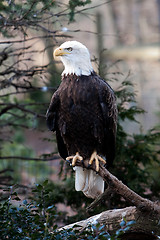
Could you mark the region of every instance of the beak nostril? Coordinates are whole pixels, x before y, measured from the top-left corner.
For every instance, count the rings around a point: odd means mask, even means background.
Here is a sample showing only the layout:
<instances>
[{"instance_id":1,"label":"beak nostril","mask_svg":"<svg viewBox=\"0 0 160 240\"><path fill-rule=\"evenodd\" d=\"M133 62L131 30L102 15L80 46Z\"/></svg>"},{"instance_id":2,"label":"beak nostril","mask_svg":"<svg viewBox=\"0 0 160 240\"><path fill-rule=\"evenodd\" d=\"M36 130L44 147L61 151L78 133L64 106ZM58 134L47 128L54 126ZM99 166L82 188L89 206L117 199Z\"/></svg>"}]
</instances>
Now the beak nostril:
<instances>
[{"instance_id":1,"label":"beak nostril","mask_svg":"<svg viewBox=\"0 0 160 240\"><path fill-rule=\"evenodd\" d=\"M63 56L65 53L62 47L58 48L56 48L53 53L54 58L58 56Z\"/></svg>"}]
</instances>

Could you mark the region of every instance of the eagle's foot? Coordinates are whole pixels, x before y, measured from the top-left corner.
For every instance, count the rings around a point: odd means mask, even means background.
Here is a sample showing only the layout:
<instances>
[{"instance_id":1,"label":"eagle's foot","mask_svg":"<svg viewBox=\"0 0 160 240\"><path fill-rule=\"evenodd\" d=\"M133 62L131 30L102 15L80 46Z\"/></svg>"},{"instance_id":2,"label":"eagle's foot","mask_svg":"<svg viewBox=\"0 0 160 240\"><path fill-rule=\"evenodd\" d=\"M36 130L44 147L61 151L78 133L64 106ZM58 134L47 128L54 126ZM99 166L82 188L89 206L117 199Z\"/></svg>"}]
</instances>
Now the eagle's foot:
<instances>
[{"instance_id":1,"label":"eagle's foot","mask_svg":"<svg viewBox=\"0 0 160 240\"><path fill-rule=\"evenodd\" d=\"M89 162L88 167L92 165L92 164L95 159L96 170L97 174L99 171L99 162L104 162L102 163L106 164L106 162L102 157L98 155L96 151L94 151L91 156Z\"/></svg>"},{"instance_id":2,"label":"eagle's foot","mask_svg":"<svg viewBox=\"0 0 160 240\"><path fill-rule=\"evenodd\" d=\"M72 159L72 166L74 167L77 161L77 160L82 161L83 161L83 157L79 155L78 151L76 154L77 155L67 157L66 159L67 161L71 161Z\"/></svg>"}]
</instances>

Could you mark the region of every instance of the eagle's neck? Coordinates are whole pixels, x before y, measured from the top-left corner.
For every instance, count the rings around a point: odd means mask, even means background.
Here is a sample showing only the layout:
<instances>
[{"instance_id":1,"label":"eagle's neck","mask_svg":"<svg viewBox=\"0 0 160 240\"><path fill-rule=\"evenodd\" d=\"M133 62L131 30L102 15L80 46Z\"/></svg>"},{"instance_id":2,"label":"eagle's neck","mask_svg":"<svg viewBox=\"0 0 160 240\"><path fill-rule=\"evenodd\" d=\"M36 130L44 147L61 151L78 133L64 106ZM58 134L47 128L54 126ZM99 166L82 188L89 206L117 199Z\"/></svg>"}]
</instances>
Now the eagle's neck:
<instances>
[{"instance_id":1,"label":"eagle's neck","mask_svg":"<svg viewBox=\"0 0 160 240\"><path fill-rule=\"evenodd\" d=\"M70 74L76 74L74 75L79 76L83 75L87 76L91 75L91 74L93 71L93 69L90 59L86 59L88 60L82 58L74 59L74 62L69 59L65 58L61 58L61 59L63 63L65 68L63 72L62 71L62 76Z\"/></svg>"},{"instance_id":2,"label":"eagle's neck","mask_svg":"<svg viewBox=\"0 0 160 240\"><path fill-rule=\"evenodd\" d=\"M78 76L75 74L66 74L62 75L62 77L61 81L66 84L66 80L68 81L68 85L71 81L73 82L77 82L78 80L78 82L82 80L83 82L88 80L89 79L91 78L89 77L96 76L98 75L94 72L96 71L92 71L90 75L89 76L85 75L82 75Z\"/></svg>"}]
</instances>

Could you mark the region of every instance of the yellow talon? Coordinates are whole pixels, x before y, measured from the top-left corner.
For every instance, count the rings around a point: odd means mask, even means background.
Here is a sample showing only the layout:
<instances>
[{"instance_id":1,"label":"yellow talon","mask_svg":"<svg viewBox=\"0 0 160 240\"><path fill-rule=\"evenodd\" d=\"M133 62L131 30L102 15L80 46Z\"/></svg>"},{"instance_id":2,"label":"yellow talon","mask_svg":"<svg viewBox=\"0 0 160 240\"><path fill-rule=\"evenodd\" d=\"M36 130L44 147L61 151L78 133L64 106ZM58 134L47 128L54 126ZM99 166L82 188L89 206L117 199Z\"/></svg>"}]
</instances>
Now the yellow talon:
<instances>
[{"instance_id":1,"label":"yellow talon","mask_svg":"<svg viewBox=\"0 0 160 240\"><path fill-rule=\"evenodd\" d=\"M96 151L94 151L90 158L89 163L90 166L93 162L95 159L96 171L97 172L99 172L99 163L100 161L104 163L105 165L106 162L103 158L98 155Z\"/></svg>"},{"instance_id":2,"label":"yellow talon","mask_svg":"<svg viewBox=\"0 0 160 240\"><path fill-rule=\"evenodd\" d=\"M72 166L74 167L76 163L77 160L83 161L83 157L78 154L80 153L76 152L76 155L67 157L67 158L65 159L70 161L72 158Z\"/></svg>"}]
</instances>

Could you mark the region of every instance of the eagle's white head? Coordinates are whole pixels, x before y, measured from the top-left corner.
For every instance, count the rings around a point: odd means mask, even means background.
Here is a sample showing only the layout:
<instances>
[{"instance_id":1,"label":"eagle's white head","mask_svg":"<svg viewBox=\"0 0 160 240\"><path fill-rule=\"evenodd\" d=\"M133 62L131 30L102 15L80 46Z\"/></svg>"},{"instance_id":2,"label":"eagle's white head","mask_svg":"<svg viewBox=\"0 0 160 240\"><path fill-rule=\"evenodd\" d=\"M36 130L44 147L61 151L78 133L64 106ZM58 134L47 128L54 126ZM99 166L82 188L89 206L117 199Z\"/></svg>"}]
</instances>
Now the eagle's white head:
<instances>
[{"instance_id":1,"label":"eagle's white head","mask_svg":"<svg viewBox=\"0 0 160 240\"><path fill-rule=\"evenodd\" d=\"M67 74L76 74L77 76L84 75L90 75L92 71L93 73L93 68L91 63L90 56L88 49L81 43L77 41L66 41L68 42L64 42L59 48L55 49L54 53L54 57L60 56L61 60L62 61L65 68L63 72L62 71L62 75Z\"/></svg>"}]
</instances>

